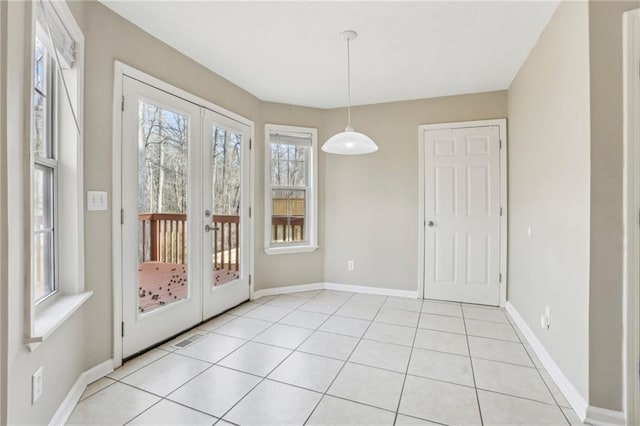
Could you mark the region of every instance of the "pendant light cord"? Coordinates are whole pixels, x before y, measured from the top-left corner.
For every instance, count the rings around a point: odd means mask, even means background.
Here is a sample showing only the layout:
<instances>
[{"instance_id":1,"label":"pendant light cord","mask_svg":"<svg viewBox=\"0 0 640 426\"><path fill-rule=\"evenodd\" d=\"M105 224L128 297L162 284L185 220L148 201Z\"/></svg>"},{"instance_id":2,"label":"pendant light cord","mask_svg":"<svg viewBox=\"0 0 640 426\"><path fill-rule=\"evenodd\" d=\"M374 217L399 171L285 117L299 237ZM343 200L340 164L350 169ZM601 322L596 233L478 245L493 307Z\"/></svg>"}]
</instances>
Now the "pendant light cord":
<instances>
[{"instance_id":1,"label":"pendant light cord","mask_svg":"<svg viewBox=\"0 0 640 426\"><path fill-rule=\"evenodd\" d=\"M347 39L347 57L348 73L347 71L348 77L348 126L350 129L351 125L351 112L350 108L351 100L350 90L351 92L350 77L350 39Z\"/></svg>"}]
</instances>

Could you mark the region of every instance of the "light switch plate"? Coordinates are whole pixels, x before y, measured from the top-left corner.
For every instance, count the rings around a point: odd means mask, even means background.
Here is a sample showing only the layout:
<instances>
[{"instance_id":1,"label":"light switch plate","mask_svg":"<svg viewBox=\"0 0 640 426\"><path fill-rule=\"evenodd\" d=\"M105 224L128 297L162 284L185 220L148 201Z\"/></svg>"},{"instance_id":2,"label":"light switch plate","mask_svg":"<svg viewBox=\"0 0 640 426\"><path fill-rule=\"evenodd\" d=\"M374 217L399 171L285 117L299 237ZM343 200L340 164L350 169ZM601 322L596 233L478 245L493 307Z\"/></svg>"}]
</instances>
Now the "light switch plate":
<instances>
[{"instance_id":1,"label":"light switch plate","mask_svg":"<svg viewBox=\"0 0 640 426\"><path fill-rule=\"evenodd\" d=\"M108 210L108 196L106 191L87 191L87 211L104 211Z\"/></svg>"}]
</instances>

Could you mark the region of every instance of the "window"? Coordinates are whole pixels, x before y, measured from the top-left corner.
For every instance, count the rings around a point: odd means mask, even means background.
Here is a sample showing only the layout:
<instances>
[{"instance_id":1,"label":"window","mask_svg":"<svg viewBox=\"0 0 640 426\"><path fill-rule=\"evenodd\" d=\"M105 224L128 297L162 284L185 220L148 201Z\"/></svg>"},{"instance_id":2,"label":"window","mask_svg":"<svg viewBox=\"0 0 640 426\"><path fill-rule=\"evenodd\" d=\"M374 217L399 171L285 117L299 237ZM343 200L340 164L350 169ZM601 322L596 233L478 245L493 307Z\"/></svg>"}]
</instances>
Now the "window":
<instances>
[{"instance_id":1,"label":"window","mask_svg":"<svg viewBox=\"0 0 640 426\"><path fill-rule=\"evenodd\" d=\"M28 145L30 173L24 185L30 193L29 253L31 258L30 279L31 284L25 299L26 320L25 342L32 351L67 319L92 295L84 290L84 220L82 152L83 35L65 2L42 0L30 3L32 23L29 37L31 48L25 53L30 61L27 87L30 101L29 119L30 141Z\"/></svg>"},{"instance_id":2,"label":"window","mask_svg":"<svg viewBox=\"0 0 640 426\"><path fill-rule=\"evenodd\" d=\"M266 138L265 159L265 251L269 254L307 252L317 249L317 129L266 124L265 132Z\"/></svg>"},{"instance_id":3,"label":"window","mask_svg":"<svg viewBox=\"0 0 640 426\"><path fill-rule=\"evenodd\" d=\"M33 164L32 185L33 237L32 241L33 289L33 302L38 303L57 291L56 267L56 248L57 244L56 223L57 216L56 209L56 187L57 175L56 140L54 136L55 98L56 90L53 70L55 63L41 39L36 34L34 53L32 116L32 152Z\"/></svg>"}]
</instances>

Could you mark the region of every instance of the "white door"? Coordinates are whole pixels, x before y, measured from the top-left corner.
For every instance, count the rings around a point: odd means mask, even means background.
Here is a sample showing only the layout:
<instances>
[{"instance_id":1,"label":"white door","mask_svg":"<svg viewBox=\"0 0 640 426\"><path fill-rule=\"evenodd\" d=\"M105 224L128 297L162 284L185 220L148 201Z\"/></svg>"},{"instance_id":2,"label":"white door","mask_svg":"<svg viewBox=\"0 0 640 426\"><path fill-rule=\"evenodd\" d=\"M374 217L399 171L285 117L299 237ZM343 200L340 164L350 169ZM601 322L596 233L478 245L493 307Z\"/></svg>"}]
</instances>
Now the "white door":
<instances>
[{"instance_id":1,"label":"white door","mask_svg":"<svg viewBox=\"0 0 640 426\"><path fill-rule=\"evenodd\" d=\"M203 191L202 198L204 213L203 229L205 229L202 251L204 260L202 273L203 281L203 309L205 319L214 316L248 299L250 288L249 262L250 258L249 193L250 172L249 151L249 127L232 119L205 109L203 128L203 174Z\"/></svg>"},{"instance_id":2,"label":"white door","mask_svg":"<svg viewBox=\"0 0 640 426\"><path fill-rule=\"evenodd\" d=\"M425 298L491 305L500 305L500 147L498 126L477 127L436 130L425 130L425 237Z\"/></svg>"},{"instance_id":3,"label":"white door","mask_svg":"<svg viewBox=\"0 0 640 426\"><path fill-rule=\"evenodd\" d=\"M122 114L122 193L123 219L122 230L123 358L155 345L249 298L250 232L248 216L249 192L248 127L188 101L126 76L123 80L124 110Z\"/></svg>"}]
</instances>

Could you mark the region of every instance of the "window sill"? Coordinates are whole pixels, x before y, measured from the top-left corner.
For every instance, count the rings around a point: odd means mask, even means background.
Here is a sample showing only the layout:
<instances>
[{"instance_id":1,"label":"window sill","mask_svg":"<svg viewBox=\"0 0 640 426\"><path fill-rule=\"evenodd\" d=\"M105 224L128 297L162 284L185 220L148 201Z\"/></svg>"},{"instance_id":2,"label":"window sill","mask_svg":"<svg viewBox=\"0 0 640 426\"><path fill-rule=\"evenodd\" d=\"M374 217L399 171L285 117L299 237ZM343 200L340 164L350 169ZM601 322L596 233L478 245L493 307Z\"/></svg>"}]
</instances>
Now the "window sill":
<instances>
[{"instance_id":1,"label":"window sill","mask_svg":"<svg viewBox=\"0 0 640 426\"><path fill-rule=\"evenodd\" d=\"M320 246L312 245L303 245L299 246L272 247L263 249L267 255L272 255L286 254L307 253L312 252L318 249Z\"/></svg>"},{"instance_id":2,"label":"window sill","mask_svg":"<svg viewBox=\"0 0 640 426\"><path fill-rule=\"evenodd\" d=\"M80 308L92 295L92 291L69 295L61 295L53 302L36 314L34 332L32 336L28 337L25 341L26 345L32 352Z\"/></svg>"}]
</instances>

